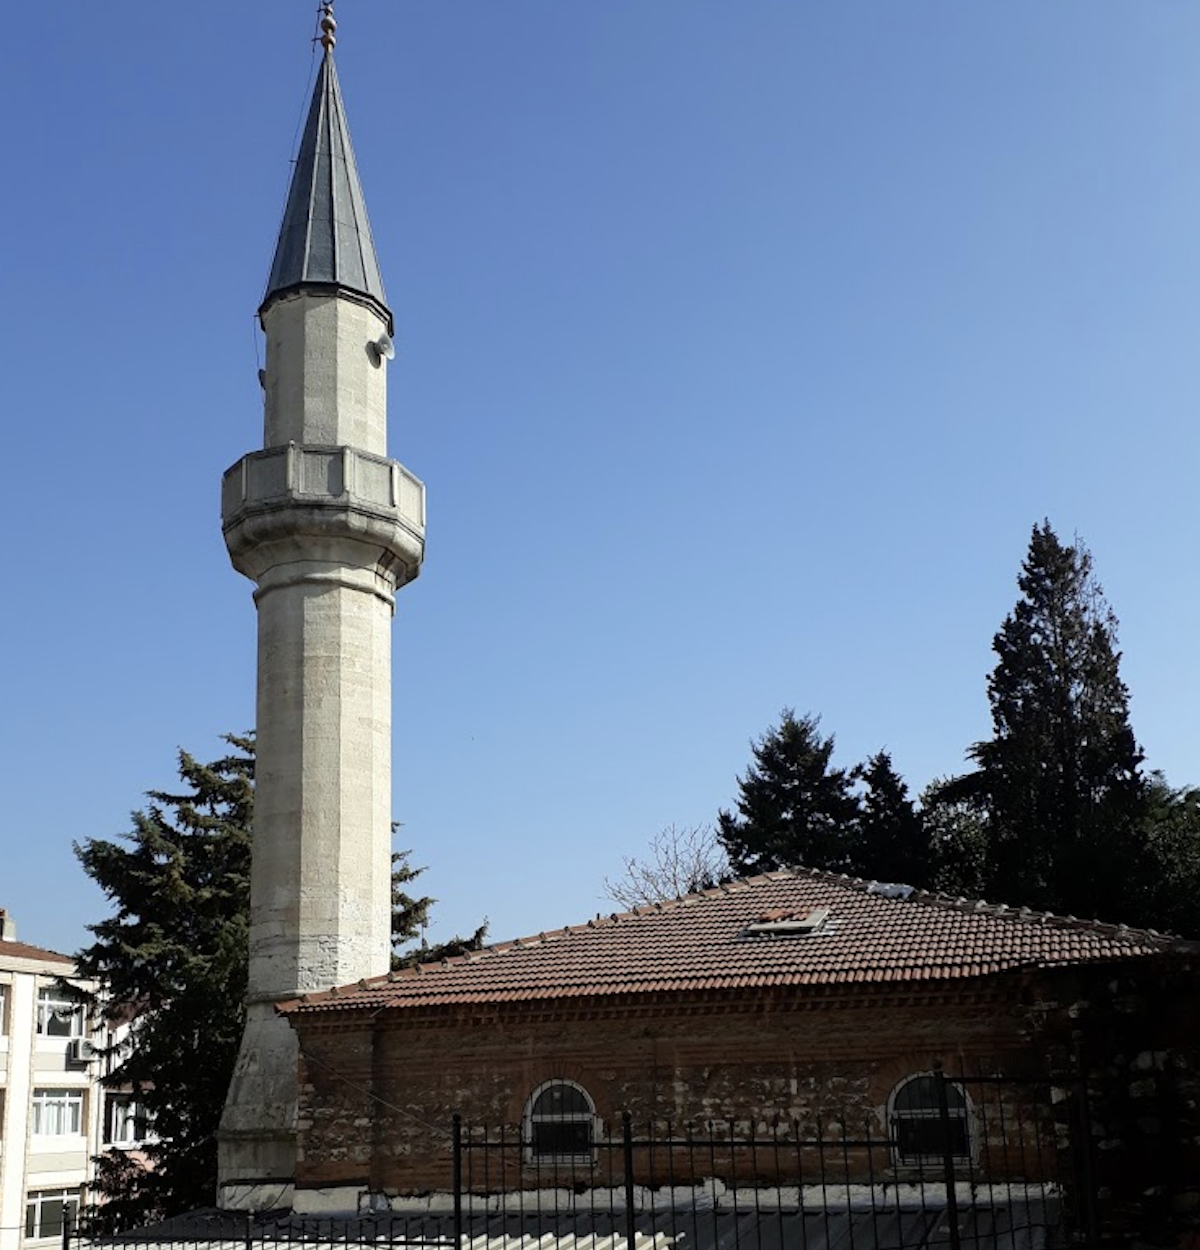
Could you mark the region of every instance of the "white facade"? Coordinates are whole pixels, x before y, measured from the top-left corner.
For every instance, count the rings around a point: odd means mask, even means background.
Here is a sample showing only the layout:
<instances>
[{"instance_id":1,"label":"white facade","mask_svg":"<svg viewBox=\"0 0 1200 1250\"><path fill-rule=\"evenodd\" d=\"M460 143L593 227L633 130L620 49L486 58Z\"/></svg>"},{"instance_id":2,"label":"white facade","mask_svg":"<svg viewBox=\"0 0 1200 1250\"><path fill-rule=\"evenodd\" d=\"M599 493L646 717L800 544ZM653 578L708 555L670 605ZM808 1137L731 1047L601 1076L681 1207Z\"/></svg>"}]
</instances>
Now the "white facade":
<instances>
[{"instance_id":1,"label":"white facade","mask_svg":"<svg viewBox=\"0 0 1200 1250\"><path fill-rule=\"evenodd\" d=\"M104 1097L99 1084L99 1063L87 1055L88 1027L80 1010L73 1010L56 987L58 977L71 977L75 967L66 957L15 941L11 919L0 909L0 1250L18 1250L22 1247L61 1245L64 1210L72 1217L81 1201L87 1201L86 1188L92 1172L91 1157L103 1149Z\"/></svg>"}]
</instances>

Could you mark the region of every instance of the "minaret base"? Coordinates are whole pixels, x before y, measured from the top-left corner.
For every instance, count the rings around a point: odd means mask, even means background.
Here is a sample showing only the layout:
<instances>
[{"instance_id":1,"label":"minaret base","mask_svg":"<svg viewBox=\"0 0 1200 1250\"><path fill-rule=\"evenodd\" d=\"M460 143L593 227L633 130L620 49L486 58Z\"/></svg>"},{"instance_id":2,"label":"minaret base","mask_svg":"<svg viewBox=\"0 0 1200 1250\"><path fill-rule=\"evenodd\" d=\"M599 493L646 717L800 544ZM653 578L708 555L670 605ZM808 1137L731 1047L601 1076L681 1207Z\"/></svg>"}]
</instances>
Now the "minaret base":
<instances>
[{"instance_id":1,"label":"minaret base","mask_svg":"<svg viewBox=\"0 0 1200 1250\"><path fill-rule=\"evenodd\" d=\"M229 1093L218 1133L218 1204L221 1208L254 1211L290 1207L295 1173L298 1046L296 1036L286 1020L277 1015L272 1003L261 1002L248 1005L246 1024Z\"/></svg>"}]
</instances>

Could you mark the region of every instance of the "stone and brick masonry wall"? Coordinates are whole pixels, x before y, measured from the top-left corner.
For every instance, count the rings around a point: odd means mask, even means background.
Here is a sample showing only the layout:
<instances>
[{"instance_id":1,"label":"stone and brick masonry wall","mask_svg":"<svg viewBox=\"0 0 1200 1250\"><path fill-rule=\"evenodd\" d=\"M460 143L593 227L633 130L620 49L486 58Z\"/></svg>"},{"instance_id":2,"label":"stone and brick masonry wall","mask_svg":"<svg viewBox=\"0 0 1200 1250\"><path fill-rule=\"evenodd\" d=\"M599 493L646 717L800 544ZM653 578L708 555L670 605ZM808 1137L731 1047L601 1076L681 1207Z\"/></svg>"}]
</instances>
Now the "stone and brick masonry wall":
<instances>
[{"instance_id":1,"label":"stone and brick masonry wall","mask_svg":"<svg viewBox=\"0 0 1200 1250\"><path fill-rule=\"evenodd\" d=\"M1096 1234L1102 1243L1123 1244L1131 1239L1176 1245L1187 1229L1200 1223L1200 976L1184 960L1164 960L1137 966L1120 964L1067 970L1041 978L1031 999L1030 1020L1053 1068L1078 1075L1082 1081L1082 1106L1062 1105L1060 1132L1073 1147L1071 1183L1088 1189L1095 1197ZM1086 1153L1073 1138L1082 1131L1089 1137Z\"/></svg>"},{"instance_id":2,"label":"stone and brick masonry wall","mask_svg":"<svg viewBox=\"0 0 1200 1250\"><path fill-rule=\"evenodd\" d=\"M451 1183L451 1123L456 1112L466 1125L520 1126L529 1095L548 1079L569 1079L588 1090L607 1135L619 1134L621 1113L630 1112L635 1128L718 1124L737 1136L769 1132L775 1119L798 1122L803 1135L815 1135L819 1121L826 1133L884 1136L888 1095L899 1081L942 1060L948 1072L994 1067L1028 1055L1027 1018L1015 982L1007 981L983 993L862 995L760 992L751 1000L633 1003L599 1009L575 1002L553 1015L516 1004L496 1010L382 1014L374 1020L313 1017L303 1022L298 1186L360 1185L377 1193L445 1190Z\"/></svg>"}]
</instances>

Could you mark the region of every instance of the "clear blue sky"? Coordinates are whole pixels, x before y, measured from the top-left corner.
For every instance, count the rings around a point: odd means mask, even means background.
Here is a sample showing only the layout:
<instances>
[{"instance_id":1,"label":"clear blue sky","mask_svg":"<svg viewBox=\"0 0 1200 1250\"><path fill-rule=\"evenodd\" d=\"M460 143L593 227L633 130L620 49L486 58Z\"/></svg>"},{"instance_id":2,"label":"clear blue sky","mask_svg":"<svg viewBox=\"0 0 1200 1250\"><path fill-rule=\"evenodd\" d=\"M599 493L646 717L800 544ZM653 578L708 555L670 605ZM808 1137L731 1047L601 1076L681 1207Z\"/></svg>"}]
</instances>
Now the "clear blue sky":
<instances>
[{"instance_id":1,"label":"clear blue sky","mask_svg":"<svg viewBox=\"0 0 1200 1250\"><path fill-rule=\"evenodd\" d=\"M962 767L965 748L989 732L985 687L992 635L1016 598L1015 577L1034 521L1086 538L1121 626L1135 728L1149 761L1177 784L1197 781L1200 326L1200 6L1181 2L801 3L796 0L442 0L339 0L338 65L401 350L390 371L392 452L428 483L426 569L403 594L395 628L395 814L438 905L432 939L489 918L496 939L579 921L603 908L602 881L665 824L697 825L731 802L750 744L787 706L820 714L844 765L886 746L913 788ZM71 951L105 908L71 856L72 839L121 834L146 788L171 786L177 746L211 757L223 732L251 726L255 622L249 584L229 568L217 518L220 473L261 439L255 323L311 73L315 2L273 0L222 8L131 0L119 6L44 1L6 11L3 294L0 317L4 429L0 895L27 940Z\"/></svg>"}]
</instances>

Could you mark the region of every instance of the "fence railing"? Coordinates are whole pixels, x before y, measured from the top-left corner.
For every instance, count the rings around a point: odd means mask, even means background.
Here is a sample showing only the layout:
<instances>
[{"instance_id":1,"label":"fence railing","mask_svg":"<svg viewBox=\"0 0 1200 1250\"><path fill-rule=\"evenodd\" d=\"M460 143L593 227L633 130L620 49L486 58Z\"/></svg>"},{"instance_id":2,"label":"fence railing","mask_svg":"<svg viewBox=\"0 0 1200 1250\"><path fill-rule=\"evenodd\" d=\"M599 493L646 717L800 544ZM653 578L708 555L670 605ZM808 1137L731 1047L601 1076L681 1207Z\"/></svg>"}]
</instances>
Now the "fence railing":
<instances>
[{"instance_id":1,"label":"fence railing","mask_svg":"<svg viewBox=\"0 0 1200 1250\"><path fill-rule=\"evenodd\" d=\"M987 1074L947 1076L935 1068L912 1093L887 1108L886 1130L845 1117L722 1119L682 1125L666 1122L638 1126L629 1113L606 1125L583 1112L511 1126L474 1126L453 1118L447 1187L418 1194L361 1191L356 1210L329 1216L211 1212L90 1244L225 1248L399 1246L477 1250L862 1250L1029 1250L1094 1243L1094 1222L1071 1148L1074 1090ZM89 1240L67 1232L63 1250L73 1250Z\"/></svg>"}]
</instances>

